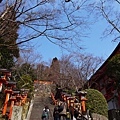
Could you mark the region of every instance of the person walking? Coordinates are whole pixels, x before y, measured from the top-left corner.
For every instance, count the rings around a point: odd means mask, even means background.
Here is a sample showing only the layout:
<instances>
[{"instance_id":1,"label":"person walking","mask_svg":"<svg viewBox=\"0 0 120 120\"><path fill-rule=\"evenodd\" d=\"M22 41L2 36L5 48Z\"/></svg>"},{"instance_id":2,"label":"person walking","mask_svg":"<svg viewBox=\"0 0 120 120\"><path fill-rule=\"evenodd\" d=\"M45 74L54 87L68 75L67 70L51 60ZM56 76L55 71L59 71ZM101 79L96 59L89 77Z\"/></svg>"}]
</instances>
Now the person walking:
<instances>
[{"instance_id":1,"label":"person walking","mask_svg":"<svg viewBox=\"0 0 120 120\"><path fill-rule=\"evenodd\" d=\"M71 115L69 109L67 107L66 116L66 120L71 120Z\"/></svg>"},{"instance_id":2,"label":"person walking","mask_svg":"<svg viewBox=\"0 0 120 120\"><path fill-rule=\"evenodd\" d=\"M43 111L46 110L49 112L50 111L48 106L44 106L46 107L43 109Z\"/></svg>"},{"instance_id":3,"label":"person walking","mask_svg":"<svg viewBox=\"0 0 120 120\"><path fill-rule=\"evenodd\" d=\"M64 107L63 108L63 109L59 114L59 119L62 120L66 120L66 103L64 101L63 104L62 102L60 106Z\"/></svg>"},{"instance_id":4,"label":"person walking","mask_svg":"<svg viewBox=\"0 0 120 120\"><path fill-rule=\"evenodd\" d=\"M55 106L53 113L54 120L59 120L59 115L58 106Z\"/></svg>"},{"instance_id":5,"label":"person walking","mask_svg":"<svg viewBox=\"0 0 120 120\"><path fill-rule=\"evenodd\" d=\"M41 115L42 120L49 120L49 109L46 105L44 109L43 108L42 117Z\"/></svg>"},{"instance_id":6,"label":"person walking","mask_svg":"<svg viewBox=\"0 0 120 120\"><path fill-rule=\"evenodd\" d=\"M70 105L69 109L70 115L71 120L73 120L74 112L74 107Z\"/></svg>"}]
</instances>

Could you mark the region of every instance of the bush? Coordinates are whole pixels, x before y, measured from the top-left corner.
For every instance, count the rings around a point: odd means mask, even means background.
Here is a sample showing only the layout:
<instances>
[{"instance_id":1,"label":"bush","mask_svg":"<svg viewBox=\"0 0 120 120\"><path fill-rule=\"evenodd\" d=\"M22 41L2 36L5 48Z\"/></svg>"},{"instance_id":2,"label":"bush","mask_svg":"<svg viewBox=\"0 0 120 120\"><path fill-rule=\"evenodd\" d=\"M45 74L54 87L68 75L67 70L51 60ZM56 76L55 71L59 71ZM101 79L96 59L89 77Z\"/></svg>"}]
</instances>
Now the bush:
<instances>
[{"instance_id":1,"label":"bush","mask_svg":"<svg viewBox=\"0 0 120 120\"><path fill-rule=\"evenodd\" d=\"M87 91L87 95L86 96L88 100L87 100L86 104L86 108L88 109L93 113L95 113L108 117L108 105L106 100L102 93L101 94L98 90L92 89L88 89L84 90Z\"/></svg>"}]
</instances>

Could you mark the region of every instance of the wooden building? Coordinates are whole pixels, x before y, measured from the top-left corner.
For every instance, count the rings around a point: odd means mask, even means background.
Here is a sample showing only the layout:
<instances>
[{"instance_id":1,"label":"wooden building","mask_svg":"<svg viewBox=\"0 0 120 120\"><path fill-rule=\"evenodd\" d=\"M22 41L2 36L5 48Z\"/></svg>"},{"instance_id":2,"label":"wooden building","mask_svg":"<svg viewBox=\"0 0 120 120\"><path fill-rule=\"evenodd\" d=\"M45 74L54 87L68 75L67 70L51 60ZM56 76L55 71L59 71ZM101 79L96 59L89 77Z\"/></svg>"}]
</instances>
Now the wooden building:
<instances>
[{"instance_id":1,"label":"wooden building","mask_svg":"<svg viewBox=\"0 0 120 120\"><path fill-rule=\"evenodd\" d=\"M120 109L120 93L117 93L119 92L115 89L114 84L115 80L112 78L108 77L108 76L105 71L106 71L106 67L109 61L114 56L118 54L120 54L120 42L112 53L108 58L96 72L90 79L88 82L88 86L91 88L99 90L105 97L108 103L108 110L119 109Z\"/></svg>"}]
</instances>

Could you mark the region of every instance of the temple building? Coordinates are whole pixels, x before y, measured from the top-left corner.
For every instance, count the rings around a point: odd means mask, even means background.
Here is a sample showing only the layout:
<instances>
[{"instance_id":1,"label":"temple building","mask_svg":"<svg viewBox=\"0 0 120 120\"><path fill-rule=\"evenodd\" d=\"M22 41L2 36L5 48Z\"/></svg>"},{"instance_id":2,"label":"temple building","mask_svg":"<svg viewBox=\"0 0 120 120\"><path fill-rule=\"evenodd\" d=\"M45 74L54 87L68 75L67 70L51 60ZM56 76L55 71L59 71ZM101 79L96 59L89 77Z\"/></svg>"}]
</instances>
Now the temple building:
<instances>
[{"instance_id":1,"label":"temple building","mask_svg":"<svg viewBox=\"0 0 120 120\"><path fill-rule=\"evenodd\" d=\"M110 60L117 55L120 55L120 42L112 53L108 58L102 65L89 80L88 83L87 82L89 88L97 89L99 91L104 95L107 101L108 105L108 114L109 112L110 111L120 110L120 91L116 88L118 87L115 87L116 82L115 77L111 77L107 75L109 74L106 74L107 66ZM117 115L111 115L115 117ZM112 113L111 111L110 115ZM120 67L119 65L118 67Z\"/></svg>"}]
</instances>

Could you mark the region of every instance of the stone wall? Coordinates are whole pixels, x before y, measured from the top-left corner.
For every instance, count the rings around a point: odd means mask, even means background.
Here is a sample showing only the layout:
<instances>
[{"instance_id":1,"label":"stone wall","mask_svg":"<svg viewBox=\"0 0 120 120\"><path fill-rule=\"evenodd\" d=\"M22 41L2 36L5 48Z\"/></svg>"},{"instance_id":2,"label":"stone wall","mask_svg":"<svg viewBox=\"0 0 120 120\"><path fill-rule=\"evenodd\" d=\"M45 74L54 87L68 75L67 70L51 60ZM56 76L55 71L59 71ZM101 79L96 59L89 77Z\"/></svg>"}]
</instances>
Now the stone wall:
<instances>
[{"instance_id":1,"label":"stone wall","mask_svg":"<svg viewBox=\"0 0 120 120\"><path fill-rule=\"evenodd\" d=\"M22 106L14 106L13 108L11 120L21 120L22 116Z\"/></svg>"},{"instance_id":2,"label":"stone wall","mask_svg":"<svg viewBox=\"0 0 120 120\"><path fill-rule=\"evenodd\" d=\"M97 113L92 113L93 119L94 120L108 120L108 118L102 115L96 114Z\"/></svg>"}]
</instances>

